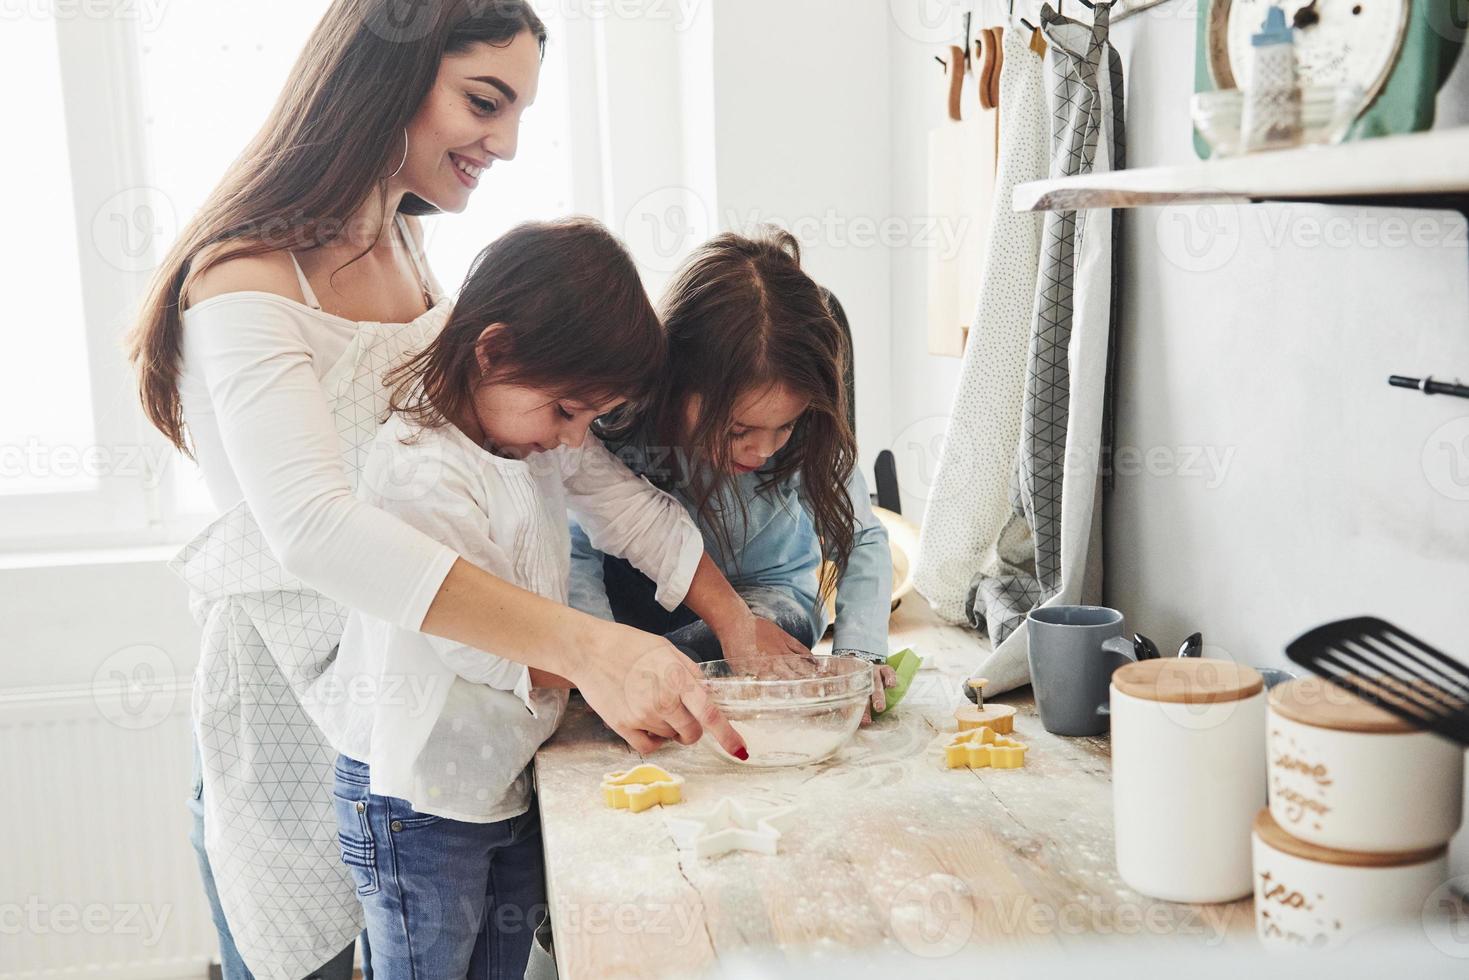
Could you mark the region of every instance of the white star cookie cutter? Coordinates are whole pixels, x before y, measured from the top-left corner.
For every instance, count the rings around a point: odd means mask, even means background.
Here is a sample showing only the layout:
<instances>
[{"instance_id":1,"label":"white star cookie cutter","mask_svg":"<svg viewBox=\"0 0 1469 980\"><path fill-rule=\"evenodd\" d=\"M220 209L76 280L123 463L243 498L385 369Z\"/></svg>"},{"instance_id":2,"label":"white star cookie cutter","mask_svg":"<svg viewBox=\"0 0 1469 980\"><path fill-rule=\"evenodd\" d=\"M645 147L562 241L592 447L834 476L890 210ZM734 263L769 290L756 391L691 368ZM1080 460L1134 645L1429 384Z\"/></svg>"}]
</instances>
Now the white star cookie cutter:
<instances>
[{"instance_id":1,"label":"white star cookie cutter","mask_svg":"<svg viewBox=\"0 0 1469 980\"><path fill-rule=\"evenodd\" d=\"M775 855L782 832L790 827L797 808L792 806L779 807L749 803L726 797L720 800L710 812L696 817L664 817L676 845L683 850L691 851L698 860L738 850Z\"/></svg>"}]
</instances>

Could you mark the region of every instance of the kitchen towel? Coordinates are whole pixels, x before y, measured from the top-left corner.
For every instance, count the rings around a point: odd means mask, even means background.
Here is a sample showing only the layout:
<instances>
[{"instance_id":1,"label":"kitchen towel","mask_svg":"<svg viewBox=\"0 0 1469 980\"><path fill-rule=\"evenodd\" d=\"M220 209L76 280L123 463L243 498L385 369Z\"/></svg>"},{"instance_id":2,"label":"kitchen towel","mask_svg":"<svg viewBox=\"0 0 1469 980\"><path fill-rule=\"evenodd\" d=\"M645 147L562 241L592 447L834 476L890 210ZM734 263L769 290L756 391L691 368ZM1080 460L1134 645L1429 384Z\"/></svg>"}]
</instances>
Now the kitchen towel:
<instances>
[{"instance_id":1,"label":"kitchen towel","mask_svg":"<svg viewBox=\"0 0 1469 980\"><path fill-rule=\"evenodd\" d=\"M1030 48L1028 30L1010 29L1002 34L1003 60L1000 72L1000 154L981 284L955 395L920 534L913 581L940 618L952 623L966 622L974 577L983 570L997 573L996 543L1012 512L1010 493L1021 430L1027 352L1031 330L1042 230L1041 212L1014 212L1011 202L1015 185L1048 176L1047 102L1043 59Z\"/></svg>"},{"instance_id":2,"label":"kitchen towel","mask_svg":"<svg viewBox=\"0 0 1469 980\"><path fill-rule=\"evenodd\" d=\"M994 558L972 581L966 609L971 624L988 629L994 650L977 672L989 678L988 693L999 693L1029 682L1024 617L1038 605L1095 601L1100 598L1102 549L1100 468L1110 335L1116 314L1116 226L1111 209L1046 212L1039 272L1027 358L1020 441L1012 490L1013 513L999 533ZM1051 86L1052 178L1100 172L1125 167L1121 59L1109 42L1110 3L1098 0L1091 24L1064 17L1046 3L1041 12Z\"/></svg>"}]
</instances>

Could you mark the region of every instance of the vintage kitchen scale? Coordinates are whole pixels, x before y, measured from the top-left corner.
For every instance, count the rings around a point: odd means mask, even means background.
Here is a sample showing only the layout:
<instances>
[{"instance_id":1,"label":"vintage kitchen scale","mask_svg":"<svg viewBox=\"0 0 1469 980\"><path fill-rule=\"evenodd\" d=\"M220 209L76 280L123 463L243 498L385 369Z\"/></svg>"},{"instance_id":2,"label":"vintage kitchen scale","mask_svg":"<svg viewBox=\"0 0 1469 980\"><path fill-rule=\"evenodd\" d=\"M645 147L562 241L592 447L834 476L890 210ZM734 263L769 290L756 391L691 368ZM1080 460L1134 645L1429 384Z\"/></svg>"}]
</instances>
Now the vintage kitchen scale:
<instances>
[{"instance_id":1,"label":"vintage kitchen scale","mask_svg":"<svg viewBox=\"0 0 1469 980\"><path fill-rule=\"evenodd\" d=\"M1196 28L1195 92L1246 87L1248 80L1252 35L1259 31L1270 6L1281 6L1294 30L1298 78L1301 86L1356 86L1363 93L1361 107L1345 138L1356 139L1429 129L1433 121L1435 97L1456 62L1464 42L1469 9L1458 0L1202 0ZM1209 145L1196 132L1194 145L1200 157L1210 156Z\"/></svg>"}]
</instances>

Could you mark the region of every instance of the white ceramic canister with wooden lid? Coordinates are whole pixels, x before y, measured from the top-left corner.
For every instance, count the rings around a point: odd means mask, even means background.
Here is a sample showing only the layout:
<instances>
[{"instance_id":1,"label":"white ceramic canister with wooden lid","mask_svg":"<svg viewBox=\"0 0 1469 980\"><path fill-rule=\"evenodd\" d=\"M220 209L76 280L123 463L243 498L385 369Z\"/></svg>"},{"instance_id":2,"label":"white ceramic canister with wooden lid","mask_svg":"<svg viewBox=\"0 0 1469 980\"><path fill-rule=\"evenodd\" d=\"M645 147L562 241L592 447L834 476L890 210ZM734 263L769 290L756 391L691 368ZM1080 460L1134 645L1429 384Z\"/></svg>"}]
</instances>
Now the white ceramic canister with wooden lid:
<instances>
[{"instance_id":1,"label":"white ceramic canister with wooden lid","mask_svg":"<svg viewBox=\"0 0 1469 980\"><path fill-rule=\"evenodd\" d=\"M1276 823L1293 837L1329 848L1369 852L1403 852L1445 844L1456 834L1463 816L1464 750L1451 741L1413 725L1318 677L1308 677L1277 686L1269 695L1268 734L1269 809Z\"/></svg>"},{"instance_id":2,"label":"white ceramic canister with wooden lid","mask_svg":"<svg viewBox=\"0 0 1469 980\"><path fill-rule=\"evenodd\" d=\"M1257 934L1264 945L1274 948L1332 948L1371 930L1421 922L1429 898L1448 878L1446 845L1396 853L1366 853L1327 848L1295 838L1280 827L1268 809L1261 809L1253 826L1254 893Z\"/></svg>"},{"instance_id":3,"label":"white ceramic canister with wooden lid","mask_svg":"<svg viewBox=\"0 0 1469 980\"><path fill-rule=\"evenodd\" d=\"M1210 903L1234 901L1251 893L1251 821L1265 801L1265 704L1263 679L1252 667L1210 658L1162 658L1127 664L1112 674L1110 700L1116 858L1119 874L1130 887L1145 895L1173 902Z\"/></svg>"}]
</instances>

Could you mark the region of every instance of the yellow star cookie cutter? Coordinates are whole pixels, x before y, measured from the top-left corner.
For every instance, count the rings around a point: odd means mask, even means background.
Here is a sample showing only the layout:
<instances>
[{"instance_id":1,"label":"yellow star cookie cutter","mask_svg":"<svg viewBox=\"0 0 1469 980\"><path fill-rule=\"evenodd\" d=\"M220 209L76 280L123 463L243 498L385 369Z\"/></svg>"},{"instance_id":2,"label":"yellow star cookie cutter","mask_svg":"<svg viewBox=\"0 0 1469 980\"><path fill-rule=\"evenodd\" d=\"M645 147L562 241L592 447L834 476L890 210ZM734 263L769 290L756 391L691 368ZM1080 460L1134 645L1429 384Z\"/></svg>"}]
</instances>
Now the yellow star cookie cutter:
<instances>
[{"instance_id":1,"label":"yellow star cookie cutter","mask_svg":"<svg viewBox=\"0 0 1469 980\"><path fill-rule=\"evenodd\" d=\"M671 774L657 765L644 763L627 770L605 774L601 787L606 804L611 808L627 809L631 812L640 812L656 805L667 805L681 803L682 796L683 777Z\"/></svg>"},{"instance_id":2,"label":"yellow star cookie cutter","mask_svg":"<svg viewBox=\"0 0 1469 980\"><path fill-rule=\"evenodd\" d=\"M1022 743L998 737L989 727L979 727L957 733L944 747L945 759L948 768L982 768L986 767L1012 769L1023 767L1027 747Z\"/></svg>"}]
</instances>

